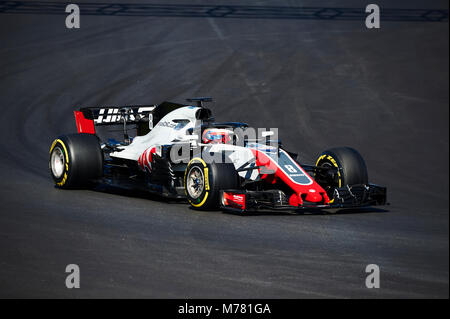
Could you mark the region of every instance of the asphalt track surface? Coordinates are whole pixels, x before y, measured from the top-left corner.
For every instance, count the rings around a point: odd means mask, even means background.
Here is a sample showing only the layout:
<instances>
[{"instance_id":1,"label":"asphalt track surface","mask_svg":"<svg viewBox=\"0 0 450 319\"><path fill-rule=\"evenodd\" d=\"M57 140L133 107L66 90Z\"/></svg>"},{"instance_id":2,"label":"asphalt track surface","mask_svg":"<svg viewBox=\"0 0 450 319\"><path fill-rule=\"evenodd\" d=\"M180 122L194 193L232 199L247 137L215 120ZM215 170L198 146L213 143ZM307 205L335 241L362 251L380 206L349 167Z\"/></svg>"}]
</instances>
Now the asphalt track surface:
<instances>
[{"instance_id":1,"label":"asphalt track surface","mask_svg":"<svg viewBox=\"0 0 450 319\"><path fill-rule=\"evenodd\" d=\"M437 298L449 298L449 152L448 1L377 1L389 16L378 31L365 29L362 1L257 1L253 2L227 1L227 8L209 9L224 2L144 2L163 5L163 9L131 7L123 0L116 14L107 14L91 1L76 1L82 8L81 29L66 30L64 12L42 0L29 11L24 3L9 12L0 1L0 200L0 297L41 297L262 298ZM183 102L186 97L214 96L213 112L218 120L244 121L255 127L277 127L286 148L300 152L305 162L313 161L323 149L347 144L359 150L367 161L370 181L387 186L390 205L379 209L309 214L263 214L243 217L215 211L201 212L189 209L185 203L172 203L150 196L128 196L119 191L55 190L48 171L48 149L57 135L76 131L72 110L80 106L160 103L165 100ZM81 271L81 288L69 290L64 286L67 264L79 264ZM381 289L365 288L365 266L376 263L381 268ZM345 8L352 18L333 17L332 8ZM97 8L91 14L82 15L85 2ZM313 7L306 16L293 14L300 7ZM423 10L437 9L431 15L435 21L423 18ZM254 16L234 14L241 9ZM316 15L322 9L332 17ZM127 9L139 12L127 16ZM262 14L254 8L265 8Z\"/></svg>"}]
</instances>

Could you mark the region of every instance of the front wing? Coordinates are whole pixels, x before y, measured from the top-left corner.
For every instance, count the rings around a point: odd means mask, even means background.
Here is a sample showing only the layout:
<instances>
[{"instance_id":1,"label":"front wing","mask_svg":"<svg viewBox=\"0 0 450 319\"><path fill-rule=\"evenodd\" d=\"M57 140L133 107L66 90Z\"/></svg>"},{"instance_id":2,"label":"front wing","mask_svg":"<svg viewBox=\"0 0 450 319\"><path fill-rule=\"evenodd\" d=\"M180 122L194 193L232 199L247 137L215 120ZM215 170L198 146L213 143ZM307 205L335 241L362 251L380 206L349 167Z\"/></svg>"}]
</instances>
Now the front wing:
<instances>
[{"instance_id":1,"label":"front wing","mask_svg":"<svg viewBox=\"0 0 450 319\"><path fill-rule=\"evenodd\" d=\"M310 209L352 208L382 205L386 205L386 187L373 184L359 184L357 185L347 186L335 189L333 196L329 204L305 202L300 206L291 206L286 196L281 190L252 191L244 190L223 190L221 193L221 208L225 210L237 212L268 210L292 211Z\"/></svg>"}]
</instances>

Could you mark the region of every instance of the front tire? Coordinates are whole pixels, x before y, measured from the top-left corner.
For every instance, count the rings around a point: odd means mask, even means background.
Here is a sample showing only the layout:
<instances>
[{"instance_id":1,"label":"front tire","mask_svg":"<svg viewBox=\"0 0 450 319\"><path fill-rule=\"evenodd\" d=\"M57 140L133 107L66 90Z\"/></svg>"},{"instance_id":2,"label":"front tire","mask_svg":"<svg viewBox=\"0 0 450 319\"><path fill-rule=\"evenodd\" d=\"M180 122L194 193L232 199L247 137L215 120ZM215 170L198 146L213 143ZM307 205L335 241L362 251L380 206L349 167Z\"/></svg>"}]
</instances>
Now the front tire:
<instances>
[{"instance_id":1,"label":"front tire","mask_svg":"<svg viewBox=\"0 0 450 319\"><path fill-rule=\"evenodd\" d=\"M102 176L103 168L103 156L97 136L89 134L72 134L68 135L63 135L54 140L50 149L49 168L56 187L66 189L66 188L85 187L89 185L94 180Z\"/></svg>"},{"instance_id":2,"label":"front tire","mask_svg":"<svg viewBox=\"0 0 450 319\"><path fill-rule=\"evenodd\" d=\"M194 158L189 163L185 171L184 180L185 193L190 206L195 209L214 209L218 208L220 191L226 189L234 189L238 188L239 182L238 175L233 164L229 163L213 163L207 164L200 158Z\"/></svg>"},{"instance_id":3,"label":"front tire","mask_svg":"<svg viewBox=\"0 0 450 319\"><path fill-rule=\"evenodd\" d=\"M368 184L368 174L366 165L364 160L360 153L354 149L349 147L337 147L323 152L319 157L315 166L332 168L336 169L334 174L327 174L315 173L315 180L327 191L327 195L331 198L333 198L335 188L342 187L347 185L364 184Z\"/></svg>"}]
</instances>

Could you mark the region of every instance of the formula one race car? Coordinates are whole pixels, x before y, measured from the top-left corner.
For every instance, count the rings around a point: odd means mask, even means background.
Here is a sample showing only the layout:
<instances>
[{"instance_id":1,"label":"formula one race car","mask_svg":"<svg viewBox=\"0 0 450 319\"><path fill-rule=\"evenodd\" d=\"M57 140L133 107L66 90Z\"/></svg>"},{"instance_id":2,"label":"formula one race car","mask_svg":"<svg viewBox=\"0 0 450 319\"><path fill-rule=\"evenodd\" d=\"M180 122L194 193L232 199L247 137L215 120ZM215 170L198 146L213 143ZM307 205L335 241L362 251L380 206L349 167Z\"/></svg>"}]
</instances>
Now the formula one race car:
<instances>
[{"instance_id":1,"label":"formula one race car","mask_svg":"<svg viewBox=\"0 0 450 319\"><path fill-rule=\"evenodd\" d=\"M171 198L186 198L192 208L209 209L219 208L239 212L262 210L296 210L308 208L339 208L386 204L386 188L369 183L365 162L357 151L348 147L333 148L322 153L313 166L297 163L297 155L284 149L280 141L274 138L274 131L264 131L256 136L253 129L244 123L232 122L216 123L209 108L204 107L203 102L210 102L211 98L187 99L192 105L164 102L158 105L88 108L82 108L75 112L78 134L63 135L54 140L50 149L49 169L57 188L79 188L99 183L147 191ZM122 141L110 138L106 141L99 139L96 129L106 125L122 125L124 137ZM128 135L129 125L135 126L137 132L133 138Z\"/></svg>"}]
</instances>

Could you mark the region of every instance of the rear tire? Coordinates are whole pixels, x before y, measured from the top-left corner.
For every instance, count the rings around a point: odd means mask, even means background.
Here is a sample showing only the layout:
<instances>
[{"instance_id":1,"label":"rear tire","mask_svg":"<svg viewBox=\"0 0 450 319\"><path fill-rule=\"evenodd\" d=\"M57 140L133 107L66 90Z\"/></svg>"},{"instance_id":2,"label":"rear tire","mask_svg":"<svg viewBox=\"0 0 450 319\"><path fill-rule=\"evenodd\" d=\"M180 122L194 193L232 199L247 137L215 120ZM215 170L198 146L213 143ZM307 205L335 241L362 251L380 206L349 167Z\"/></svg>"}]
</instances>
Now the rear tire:
<instances>
[{"instance_id":1,"label":"rear tire","mask_svg":"<svg viewBox=\"0 0 450 319\"><path fill-rule=\"evenodd\" d=\"M191 207L195 209L215 209L219 207L219 199L220 191L226 189L236 189L239 185L239 180L238 175L233 164L229 163L215 163L207 164L200 158L194 158L189 163L185 171L184 180L184 184L186 196Z\"/></svg>"},{"instance_id":2,"label":"rear tire","mask_svg":"<svg viewBox=\"0 0 450 319\"><path fill-rule=\"evenodd\" d=\"M67 188L86 187L93 181L102 176L103 168L103 154L100 146L98 137L90 134L72 134L68 135L63 135L54 140L50 149L49 168L56 187L65 189Z\"/></svg>"},{"instance_id":3,"label":"rear tire","mask_svg":"<svg viewBox=\"0 0 450 319\"><path fill-rule=\"evenodd\" d=\"M337 168L338 172L331 177L329 176L325 178L319 174L314 175L316 180L326 191L329 197L332 198L335 188L347 185L364 184L368 184L368 174L365 162L359 152L352 148L348 147L337 147L323 152L319 157L316 163L316 166Z\"/></svg>"}]
</instances>

